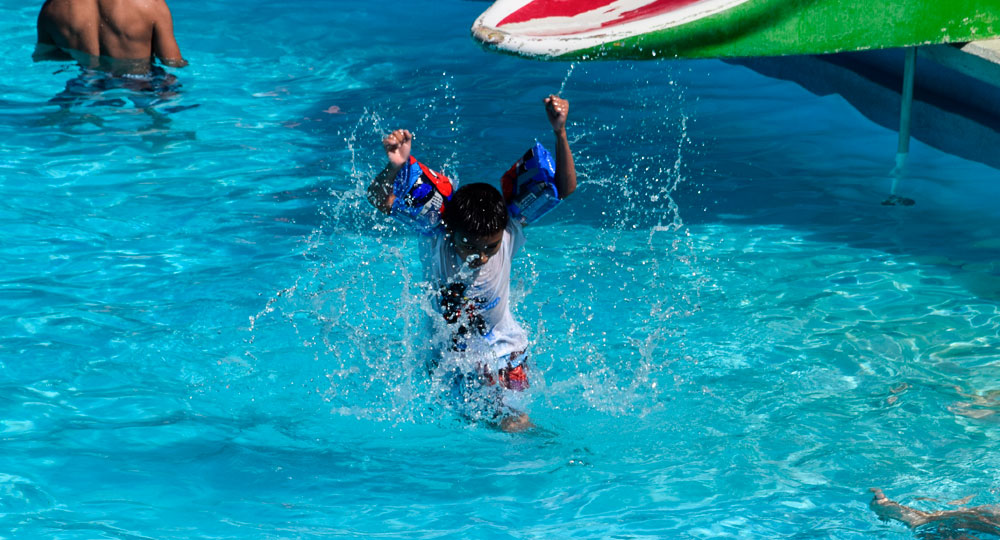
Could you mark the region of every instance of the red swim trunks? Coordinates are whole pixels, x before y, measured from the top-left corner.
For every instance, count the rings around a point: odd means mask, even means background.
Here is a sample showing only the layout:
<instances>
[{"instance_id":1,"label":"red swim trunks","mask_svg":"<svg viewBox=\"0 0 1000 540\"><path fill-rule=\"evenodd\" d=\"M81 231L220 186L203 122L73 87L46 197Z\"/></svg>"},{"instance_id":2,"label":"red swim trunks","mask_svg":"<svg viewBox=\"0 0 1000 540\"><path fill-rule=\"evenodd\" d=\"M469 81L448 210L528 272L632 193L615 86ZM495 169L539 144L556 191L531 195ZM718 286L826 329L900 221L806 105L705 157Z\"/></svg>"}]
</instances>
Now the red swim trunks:
<instances>
[{"instance_id":1,"label":"red swim trunks","mask_svg":"<svg viewBox=\"0 0 1000 540\"><path fill-rule=\"evenodd\" d=\"M496 377L484 369L484 376L485 382L489 385L498 384L504 388L515 391L521 391L526 390L529 386L526 364L523 359L518 363L518 359L524 355L524 351L510 354L507 366L499 370Z\"/></svg>"}]
</instances>

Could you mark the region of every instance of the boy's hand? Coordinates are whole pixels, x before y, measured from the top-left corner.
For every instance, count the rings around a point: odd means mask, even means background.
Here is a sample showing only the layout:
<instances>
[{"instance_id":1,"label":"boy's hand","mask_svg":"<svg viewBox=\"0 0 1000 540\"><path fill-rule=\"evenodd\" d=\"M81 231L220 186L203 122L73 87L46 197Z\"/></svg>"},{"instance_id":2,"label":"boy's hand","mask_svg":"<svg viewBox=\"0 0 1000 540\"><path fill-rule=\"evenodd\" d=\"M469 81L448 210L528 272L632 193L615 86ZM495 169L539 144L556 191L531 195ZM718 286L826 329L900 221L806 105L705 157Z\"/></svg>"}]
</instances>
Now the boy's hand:
<instances>
[{"instance_id":1,"label":"boy's hand","mask_svg":"<svg viewBox=\"0 0 1000 540\"><path fill-rule=\"evenodd\" d=\"M384 138L382 142L389 161L395 167L401 168L407 164L411 153L412 135L408 130L402 129L395 131Z\"/></svg>"},{"instance_id":2,"label":"boy's hand","mask_svg":"<svg viewBox=\"0 0 1000 540\"><path fill-rule=\"evenodd\" d=\"M384 138L382 142L389 162L383 170L372 180L367 189L367 199L376 209L388 215L395 199L393 192L393 181L398 172L408 163L411 154L412 134L407 130L401 129L393 132Z\"/></svg>"},{"instance_id":3,"label":"boy's hand","mask_svg":"<svg viewBox=\"0 0 1000 540\"><path fill-rule=\"evenodd\" d=\"M560 200L575 192L577 180L574 162L565 128L569 109L569 102L555 95L551 95L544 99L547 116L555 135L556 145L554 154L556 163L555 176L555 182Z\"/></svg>"},{"instance_id":4,"label":"boy's hand","mask_svg":"<svg viewBox=\"0 0 1000 540\"><path fill-rule=\"evenodd\" d=\"M563 99L555 95L549 95L544 101L549 122L556 133L564 130L569 109L569 104L568 100Z\"/></svg>"}]
</instances>

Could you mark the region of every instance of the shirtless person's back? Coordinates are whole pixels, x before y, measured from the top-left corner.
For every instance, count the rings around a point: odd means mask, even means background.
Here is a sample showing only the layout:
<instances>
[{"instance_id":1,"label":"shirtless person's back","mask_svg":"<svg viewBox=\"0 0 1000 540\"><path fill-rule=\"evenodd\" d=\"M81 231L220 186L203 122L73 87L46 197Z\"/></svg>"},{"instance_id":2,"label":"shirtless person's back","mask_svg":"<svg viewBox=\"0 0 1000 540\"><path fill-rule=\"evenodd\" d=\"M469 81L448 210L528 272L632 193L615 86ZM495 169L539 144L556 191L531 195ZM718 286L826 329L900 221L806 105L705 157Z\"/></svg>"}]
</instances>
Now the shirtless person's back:
<instances>
[{"instance_id":1,"label":"shirtless person's back","mask_svg":"<svg viewBox=\"0 0 1000 540\"><path fill-rule=\"evenodd\" d=\"M35 53L35 60L73 58L86 67L96 68L115 73L145 73L150 71L154 56L168 66L183 67L188 63L183 59L173 34L172 16L164 0L46 0L38 17L38 47Z\"/></svg>"}]
</instances>

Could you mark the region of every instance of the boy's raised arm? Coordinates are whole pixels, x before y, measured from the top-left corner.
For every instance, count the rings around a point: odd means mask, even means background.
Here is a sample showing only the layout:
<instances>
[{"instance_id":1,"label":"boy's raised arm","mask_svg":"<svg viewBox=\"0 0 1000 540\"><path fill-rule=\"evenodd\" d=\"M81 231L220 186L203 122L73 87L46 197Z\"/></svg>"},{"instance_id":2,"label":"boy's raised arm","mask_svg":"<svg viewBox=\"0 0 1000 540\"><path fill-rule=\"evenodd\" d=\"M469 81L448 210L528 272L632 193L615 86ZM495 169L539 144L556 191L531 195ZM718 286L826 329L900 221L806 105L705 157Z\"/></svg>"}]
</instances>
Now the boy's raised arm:
<instances>
[{"instance_id":1,"label":"boy's raised arm","mask_svg":"<svg viewBox=\"0 0 1000 540\"><path fill-rule=\"evenodd\" d=\"M398 173L407 163L411 154L412 135L408 130L400 129L385 137L382 142L388 159L387 165L373 180L367 189L367 199L377 209L385 214L389 214L395 198L393 191L393 181Z\"/></svg>"},{"instance_id":2,"label":"boy's raised arm","mask_svg":"<svg viewBox=\"0 0 1000 540\"><path fill-rule=\"evenodd\" d=\"M547 116L555 134L556 140L555 154L556 160L555 181L560 200L564 199L575 191L577 183L577 178L574 162L565 127L569 109L569 102L555 95L551 95L544 99Z\"/></svg>"}]
</instances>

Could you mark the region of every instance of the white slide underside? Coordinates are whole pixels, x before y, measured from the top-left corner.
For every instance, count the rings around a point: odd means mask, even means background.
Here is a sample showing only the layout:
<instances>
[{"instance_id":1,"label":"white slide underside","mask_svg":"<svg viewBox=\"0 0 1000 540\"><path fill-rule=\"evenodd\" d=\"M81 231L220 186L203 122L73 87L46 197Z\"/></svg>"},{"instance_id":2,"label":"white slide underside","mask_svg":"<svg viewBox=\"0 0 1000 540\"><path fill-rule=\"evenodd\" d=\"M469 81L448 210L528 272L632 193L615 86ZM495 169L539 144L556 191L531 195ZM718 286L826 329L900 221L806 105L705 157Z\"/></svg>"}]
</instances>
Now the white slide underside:
<instances>
[{"instance_id":1,"label":"white slide underside","mask_svg":"<svg viewBox=\"0 0 1000 540\"><path fill-rule=\"evenodd\" d=\"M557 56L578 50L586 49L628 38L689 23L728 10L750 0L698 0L679 8L644 17L635 17L631 12L652 7L663 0L609 0L606 4L573 16L541 16L527 20L500 24L506 19L529 4L544 3L548 0L498 0L475 21L471 31L479 40L499 48L532 56Z\"/></svg>"}]
</instances>

